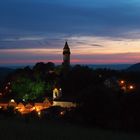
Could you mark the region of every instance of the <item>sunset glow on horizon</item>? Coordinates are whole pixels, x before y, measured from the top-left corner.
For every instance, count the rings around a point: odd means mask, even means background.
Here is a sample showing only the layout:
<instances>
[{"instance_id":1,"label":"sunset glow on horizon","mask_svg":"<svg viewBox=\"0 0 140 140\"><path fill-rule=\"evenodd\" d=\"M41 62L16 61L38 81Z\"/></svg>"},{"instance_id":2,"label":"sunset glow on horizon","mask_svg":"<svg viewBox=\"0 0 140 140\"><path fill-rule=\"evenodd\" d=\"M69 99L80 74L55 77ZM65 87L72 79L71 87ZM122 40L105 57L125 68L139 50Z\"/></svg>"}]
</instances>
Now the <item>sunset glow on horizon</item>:
<instances>
[{"instance_id":1,"label":"sunset glow on horizon","mask_svg":"<svg viewBox=\"0 0 140 140\"><path fill-rule=\"evenodd\" d=\"M81 41L79 36L79 39L75 38L71 39L69 39L69 45L71 49L71 63L74 64L111 64L115 63L120 64L127 63L136 63L140 61L140 40L136 39L132 41L130 39L118 40L112 40L94 37L81 37ZM58 48L49 48L49 46L46 46L46 48L32 48L26 49L28 48L18 49L1 49L0 54L0 65L7 64L13 64L11 65L20 64L33 64L39 62L53 62L57 64L61 64L62 62L62 51L63 47L59 46ZM96 44L100 44L100 46L98 45ZM87 44L85 43L88 42Z\"/></svg>"},{"instance_id":2,"label":"sunset glow on horizon","mask_svg":"<svg viewBox=\"0 0 140 140\"><path fill-rule=\"evenodd\" d=\"M26 0L21 0L20 2L17 0L11 2L11 0L7 0L0 2L0 21L1 19L0 28L0 66L7 65L28 65L33 64L39 62L47 62L51 61L57 64L61 64L63 59L62 52L66 39L71 50L71 64L131 64L135 63L140 62L140 19L139 15L140 9L140 2L136 0L133 1L129 0L120 0L113 2L110 0L100 1L102 0L72 0L68 2L64 0L57 1L31 0L30 1ZM13 5L14 9L11 9Z\"/></svg>"}]
</instances>

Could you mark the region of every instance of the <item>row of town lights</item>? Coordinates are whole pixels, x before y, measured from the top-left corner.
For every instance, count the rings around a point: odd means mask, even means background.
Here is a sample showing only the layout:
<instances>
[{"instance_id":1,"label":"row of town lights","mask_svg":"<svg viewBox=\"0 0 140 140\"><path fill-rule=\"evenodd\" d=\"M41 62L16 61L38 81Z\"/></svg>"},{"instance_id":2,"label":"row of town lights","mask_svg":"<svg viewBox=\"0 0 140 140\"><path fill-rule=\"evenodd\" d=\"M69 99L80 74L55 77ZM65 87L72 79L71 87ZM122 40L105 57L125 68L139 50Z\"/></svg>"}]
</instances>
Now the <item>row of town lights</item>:
<instances>
[{"instance_id":1,"label":"row of town lights","mask_svg":"<svg viewBox=\"0 0 140 140\"><path fill-rule=\"evenodd\" d=\"M121 80L120 83L121 86L127 86L125 81L123 80ZM131 90L135 89L134 88L134 86L132 85L128 85L128 88Z\"/></svg>"},{"instance_id":2,"label":"row of town lights","mask_svg":"<svg viewBox=\"0 0 140 140\"><path fill-rule=\"evenodd\" d=\"M42 110L36 107L32 107L31 111L32 110L36 110L36 111L38 114L39 117L41 115L41 111L39 110ZM21 113L24 112L24 109L22 108L19 109L17 106L16 109L18 109ZM11 103L15 103L15 100L13 99L10 100Z\"/></svg>"},{"instance_id":3,"label":"row of town lights","mask_svg":"<svg viewBox=\"0 0 140 140\"><path fill-rule=\"evenodd\" d=\"M34 109L37 113L38 117L41 117L41 109L37 108L38 107L33 106L31 110L33 111ZM19 110L18 111L22 114L25 110L26 109L22 107L22 108L17 107L15 108ZM61 116L65 115L66 112L65 111L61 111L60 114ZM12 103L16 103L14 99L11 99L10 102Z\"/></svg>"}]
</instances>

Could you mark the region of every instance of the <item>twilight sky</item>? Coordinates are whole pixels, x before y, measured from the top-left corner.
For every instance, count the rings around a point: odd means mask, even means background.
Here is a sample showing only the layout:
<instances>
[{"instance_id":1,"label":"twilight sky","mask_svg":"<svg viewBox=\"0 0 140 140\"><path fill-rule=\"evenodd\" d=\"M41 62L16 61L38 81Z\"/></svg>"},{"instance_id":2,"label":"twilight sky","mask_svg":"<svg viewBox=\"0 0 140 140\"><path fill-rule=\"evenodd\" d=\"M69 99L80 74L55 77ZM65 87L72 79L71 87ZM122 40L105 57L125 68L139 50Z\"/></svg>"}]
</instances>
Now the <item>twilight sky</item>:
<instances>
[{"instance_id":1,"label":"twilight sky","mask_svg":"<svg viewBox=\"0 0 140 140\"><path fill-rule=\"evenodd\" d=\"M14 65L33 64L40 61L46 62L51 61L57 63L62 63L62 49L67 39L72 52L71 59L72 63L100 64L119 63L133 63L140 62L140 0L0 0L0 65Z\"/></svg>"}]
</instances>

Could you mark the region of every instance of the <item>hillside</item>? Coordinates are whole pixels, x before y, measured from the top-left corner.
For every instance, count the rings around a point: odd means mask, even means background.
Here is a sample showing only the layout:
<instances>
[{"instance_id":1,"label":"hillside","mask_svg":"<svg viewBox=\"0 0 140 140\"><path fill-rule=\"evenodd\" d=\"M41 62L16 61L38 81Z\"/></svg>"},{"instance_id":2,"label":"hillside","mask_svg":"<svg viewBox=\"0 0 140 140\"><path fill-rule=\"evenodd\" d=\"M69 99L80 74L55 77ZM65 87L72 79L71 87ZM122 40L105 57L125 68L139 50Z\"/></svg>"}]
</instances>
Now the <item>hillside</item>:
<instances>
[{"instance_id":1,"label":"hillside","mask_svg":"<svg viewBox=\"0 0 140 140\"><path fill-rule=\"evenodd\" d=\"M130 66L127 70L128 71L140 71L140 63L136 63L136 64Z\"/></svg>"},{"instance_id":2,"label":"hillside","mask_svg":"<svg viewBox=\"0 0 140 140\"><path fill-rule=\"evenodd\" d=\"M24 121L7 119L1 119L0 122L0 131L3 133L0 133L0 135L1 139L8 140L10 136L10 140L34 140L86 140L84 139L89 140L136 140L140 139L140 136L136 134L132 134L122 133L107 130L91 128L86 128L70 124L53 122L45 121L30 121L26 123Z\"/></svg>"}]
</instances>

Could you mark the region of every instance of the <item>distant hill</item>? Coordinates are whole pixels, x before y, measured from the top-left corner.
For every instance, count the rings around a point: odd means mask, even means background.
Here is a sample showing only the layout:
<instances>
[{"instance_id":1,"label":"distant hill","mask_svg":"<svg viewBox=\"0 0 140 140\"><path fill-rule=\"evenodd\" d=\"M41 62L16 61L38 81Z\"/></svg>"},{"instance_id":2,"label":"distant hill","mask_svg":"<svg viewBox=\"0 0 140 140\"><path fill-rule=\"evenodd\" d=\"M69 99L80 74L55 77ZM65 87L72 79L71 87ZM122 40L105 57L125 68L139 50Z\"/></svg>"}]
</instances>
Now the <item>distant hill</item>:
<instances>
[{"instance_id":1,"label":"distant hill","mask_svg":"<svg viewBox=\"0 0 140 140\"><path fill-rule=\"evenodd\" d=\"M95 64L88 64L87 66L91 67L89 68L97 69L101 68L102 69L107 68L105 69L119 70L124 70L131 66L131 64L97 64L99 65Z\"/></svg>"},{"instance_id":2,"label":"distant hill","mask_svg":"<svg viewBox=\"0 0 140 140\"><path fill-rule=\"evenodd\" d=\"M14 71L14 69L4 67L0 67L0 82L1 82L7 77L5 76L9 76L7 75Z\"/></svg>"},{"instance_id":3,"label":"distant hill","mask_svg":"<svg viewBox=\"0 0 140 140\"><path fill-rule=\"evenodd\" d=\"M13 71L15 69L4 67L0 67L0 72L5 71Z\"/></svg>"},{"instance_id":4,"label":"distant hill","mask_svg":"<svg viewBox=\"0 0 140 140\"><path fill-rule=\"evenodd\" d=\"M136 63L136 64L130 66L127 70L128 71L138 71L136 72L140 71L140 63Z\"/></svg>"}]
</instances>

